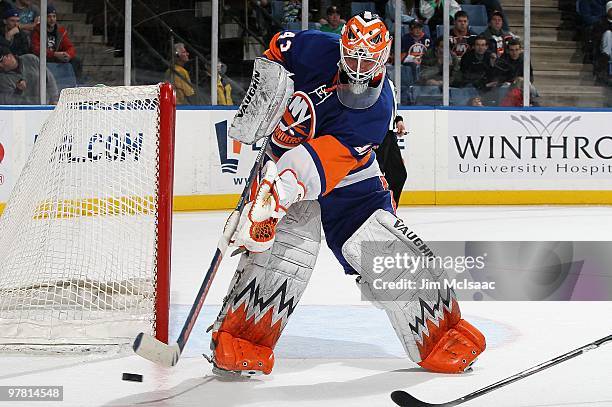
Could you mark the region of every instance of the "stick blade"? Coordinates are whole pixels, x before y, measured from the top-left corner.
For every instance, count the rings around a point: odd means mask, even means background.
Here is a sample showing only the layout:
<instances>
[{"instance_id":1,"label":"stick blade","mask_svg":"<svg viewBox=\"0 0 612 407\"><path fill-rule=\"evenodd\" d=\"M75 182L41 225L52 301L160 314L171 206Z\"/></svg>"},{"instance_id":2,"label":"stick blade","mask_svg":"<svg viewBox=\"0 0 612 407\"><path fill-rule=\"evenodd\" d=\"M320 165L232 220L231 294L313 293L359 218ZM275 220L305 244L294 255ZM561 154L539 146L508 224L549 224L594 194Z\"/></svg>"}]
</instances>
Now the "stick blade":
<instances>
[{"instance_id":1,"label":"stick blade","mask_svg":"<svg viewBox=\"0 0 612 407\"><path fill-rule=\"evenodd\" d=\"M180 357L181 352L178 344L168 345L147 334L141 332L137 336L133 344L133 349L135 353L144 358L157 364L168 367L172 367L176 365Z\"/></svg>"},{"instance_id":2,"label":"stick blade","mask_svg":"<svg viewBox=\"0 0 612 407\"><path fill-rule=\"evenodd\" d=\"M424 402L418 399L406 392L401 390L396 390L391 393L391 398L398 406L407 407L432 407L445 406L448 404L432 404Z\"/></svg>"}]
</instances>

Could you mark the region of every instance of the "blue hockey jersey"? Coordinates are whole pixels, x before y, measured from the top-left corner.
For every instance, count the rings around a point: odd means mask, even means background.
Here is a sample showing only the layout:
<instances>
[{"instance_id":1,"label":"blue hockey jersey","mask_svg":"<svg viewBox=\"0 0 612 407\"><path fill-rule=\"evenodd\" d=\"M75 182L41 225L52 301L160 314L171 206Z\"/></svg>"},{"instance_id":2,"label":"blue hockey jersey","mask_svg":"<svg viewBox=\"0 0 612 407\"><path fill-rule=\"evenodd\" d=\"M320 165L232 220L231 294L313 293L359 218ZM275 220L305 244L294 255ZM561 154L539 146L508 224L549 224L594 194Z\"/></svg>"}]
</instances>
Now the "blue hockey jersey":
<instances>
[{"instance_id":1,"label":"blue hockey jersey","mask_svg":"<svg viewBox=\"0 0 612 407\"><path fill-rule=\"evenodd\" d=\"M368 109L352 109L343 105L336 96L335 86L338 79L338 67L340 59L340 37L334 34L310 30L300 32L284 31L275 35L264 55L269 59L280 63L291 73L294 84L294 93L280 122L274 131L271 141L271 151L276 159L297 145L304 146L291 154L304 157L293 157L292 161L300 163L300 181L309 186L307 199L315 199L330 192L336 187L347 185L376 176L381 176L374 158L373 147L381 144L392 122L395 108L393 84L386 77L380 98Z\"/></svg>"}]
</instances>

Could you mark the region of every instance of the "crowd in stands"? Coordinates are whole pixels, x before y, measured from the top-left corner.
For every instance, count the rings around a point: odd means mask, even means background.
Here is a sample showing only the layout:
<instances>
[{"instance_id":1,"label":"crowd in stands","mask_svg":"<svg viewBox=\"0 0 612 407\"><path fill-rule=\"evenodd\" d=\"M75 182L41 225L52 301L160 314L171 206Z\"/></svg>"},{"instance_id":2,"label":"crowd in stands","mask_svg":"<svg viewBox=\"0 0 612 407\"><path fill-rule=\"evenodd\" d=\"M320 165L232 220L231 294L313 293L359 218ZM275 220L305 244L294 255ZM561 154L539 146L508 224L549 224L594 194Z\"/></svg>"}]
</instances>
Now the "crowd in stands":
<instances>
[{"instance_id":1,"label":"crowd in stands","mask_svg":"<svg viewBox=\"0 0 612 407\"><path fill-rule=\"evenodd\" d=\"M450 36L450 85L453 89L450 104L467 104L471 99L487 105L500 105L504 103L514 103L518 98L504 98L509 92L516 96L522 89L517 84L522 83L523 69L523 57L520 39L509 31L508 23L499 0L471 0L467 5L461 0L449 0ZM417 93L426 88L429 96L436 95L441 100L444 55L443 48L443 0L410 0L401 2L402 34L401 43L402 83L397 85L402 87L402 104L419 103ZM390 30L394 31L395 1L389 0L360 3L352 1L349 9L338 4L330 4L322 0L310 9L311 21L317 21L315 28L328 32L340 33L347 17L366 9L377 12L385 21ZM283 28L300 29L299 22L301 17L300 0L285 0L281 9ZM393 54L389 60L388 72L393 76ZM317 9L326 4L324 14L318 14ZM461 96L459 101L453 99L454 93ZM538 94L532 86L532 99ZM476 24L471 25L470 17L475 17ZM265 0L268 5L276 0Z\"/></svg>"},{"instance_id":2,"label":"crowd in stands","mask_svg":"<svg viewBox=\"0 0 612 407\"><path fill-rule=\"evenodd\" d=\"M461 9L454 11L451 6L452 24L449 33L449 83L451 88L451 104L465 104L475 100L486 105L522 105L522 89L523 65L523 54L520 39L506 28L505 18L501 10L490 10L486 7L486 15L480 20L488 19L487 26L471 26L469 13ZM426 19L422 22L422 14L413 15L408 25L409 29L402 37L401 64L411 66L411 73L402 77L402 103L419 103L418 93L424 91L429 98L437 95L438 101L434 98L433 102L440 102L443 72L444 48L442 27L439 20L435 20L435 27ZM486 2L489 7L499 6L498 1ZM439 6L441 2L430 1L428 7ZM532 97L538 93L532 85ZM510 99L505 96L511 93L514 97ZM530 80L534 82L532 71ZM430 12L431 18L437 15Z\"/></svg>"},{"instance_id":3,"label":"crowd in stands","mask_svg":"<svg viewBox=\"0 0 612 407\"><path fill-rule=\"evenodd\" d=\"M190 61L190 55L184 43L176 43L174 46L174 65L165 71L165 79L173 84L176 94L176 103L180 105L197 105L202 103L197 92L196 86L192 81L190 73L186 66ZM217 67L218 72L217 79L217 105L233 105L234 103L232 96L232 85L226 82L228 78L225 75L227 67L224 63L219 60ZM207 64L207 70L211 69L210 64Z\"/></svg>"},{"instance_id":4,"label":"crowd in stands","mask_svg":"<svg viewBox=\"0 0 612 407\"><path fill-rule=\"evenodd\" d=\"M39 87L39 58L41 50L40 37L40 27L41 21L39 8L29 0L17 0L14 4L6 0L0 0L0 12L3 18L0 27L0 104L40 104ZM59 24L57 20L57 11L53 4L49 4L47 8L47 43L45 47L48 64L47 73L47 103L56 103L60 89L66 86L75 86L82 74L82 65L80 60L76 55L76 50L65 27Z\"/></svg>"},{"instance_id":5,"label":"crowd in stands","mask_svg":"<svg viewBox=\"0 0 612 407\"><path fill-rule=\"evenodd\" d=\"M417 84L422 85L442 87L443 83L443 63L444 47L443 38L438 37L436 40L433 48L427 50L422 60L417 78ZM450 85L455 86L459 81L459 67L458 56L451 54L449 62L449 71Z\"/></svg>"}]
</instances>

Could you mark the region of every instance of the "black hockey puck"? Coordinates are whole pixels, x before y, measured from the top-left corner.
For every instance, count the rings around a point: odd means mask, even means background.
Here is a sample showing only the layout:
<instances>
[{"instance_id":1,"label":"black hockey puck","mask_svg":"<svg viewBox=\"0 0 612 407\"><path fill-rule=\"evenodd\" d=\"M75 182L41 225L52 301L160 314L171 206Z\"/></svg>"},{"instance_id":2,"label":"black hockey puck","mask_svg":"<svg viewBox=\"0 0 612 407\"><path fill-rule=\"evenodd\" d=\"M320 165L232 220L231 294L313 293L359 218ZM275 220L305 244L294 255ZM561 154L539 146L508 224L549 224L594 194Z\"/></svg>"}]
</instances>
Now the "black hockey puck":
<instances>
[{"instance_id":1,"label":"black hockey puck","mask_svg":"<svg viewBox=\"0 0 612 407\"><path fill-rule=\"evenodd\" d=\"M126 381L141 382L143 381L143 376L139 374L129 373L122 373L122 380Z\"/></svg>"}]
</instances>

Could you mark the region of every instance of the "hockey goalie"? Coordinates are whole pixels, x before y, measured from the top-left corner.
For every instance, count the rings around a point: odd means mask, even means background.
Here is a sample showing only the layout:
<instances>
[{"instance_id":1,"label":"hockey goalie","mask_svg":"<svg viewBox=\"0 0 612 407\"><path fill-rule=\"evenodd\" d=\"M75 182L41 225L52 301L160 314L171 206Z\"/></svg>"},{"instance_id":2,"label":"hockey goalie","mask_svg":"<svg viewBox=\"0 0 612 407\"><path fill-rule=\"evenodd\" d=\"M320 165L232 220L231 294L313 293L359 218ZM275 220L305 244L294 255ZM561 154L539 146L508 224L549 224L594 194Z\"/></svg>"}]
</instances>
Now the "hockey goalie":
<instances>
[{"instance_id":1,"label":"hockey goalie","mask_svg":"<svg viewBox=\"0 0 612 407\"><path fill-rule=\"evenodd\" d=\"M485 339L481 332L462 318L453 289L421 290L407 293L408 301L378 301L372 290L372 282L376 276L364 260L369 254L363 251L364 241L392 242L407 253L422 254L423 242L395 214L394 201L377 164L373 147L380 145L395 116L394 88L386 76L385 65L392 43L389 32L377 14L365 11L349 19L340 36L316 31L283 31L274 36L263 58L257 59L251 84L230 129L230 136L246 143L252 143L265 136L271 135L267 151L268 159L242 213L231 244L245 249L219 315L214 323L211 343L213 370L219 374L241 375L270 374L274 364L274 348L309 281L320 248L322 224L327 243L347 275L355 276L363 295L385 310L409 358L425 369L436 372L455 373L465 372L485 349ZM424 268L417 272L424 278L441 281L445 271Z\"/></svg>"}]
</instances>

